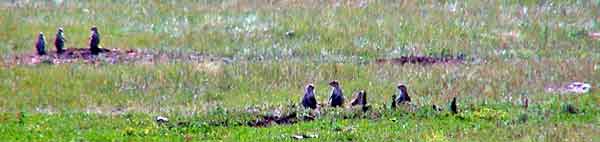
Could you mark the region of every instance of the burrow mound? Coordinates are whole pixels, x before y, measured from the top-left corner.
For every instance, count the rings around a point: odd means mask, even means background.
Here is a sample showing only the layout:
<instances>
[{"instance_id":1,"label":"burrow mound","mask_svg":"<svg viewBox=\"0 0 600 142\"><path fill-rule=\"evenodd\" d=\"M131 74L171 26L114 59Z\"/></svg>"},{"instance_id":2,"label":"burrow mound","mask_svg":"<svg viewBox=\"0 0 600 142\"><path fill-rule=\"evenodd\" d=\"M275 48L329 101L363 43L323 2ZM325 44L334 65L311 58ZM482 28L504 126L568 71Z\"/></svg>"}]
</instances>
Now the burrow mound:
<instances>
[{"instance_id":1,"label":"burrow mound","mask_svg":"<svg viewBox=\"0 0 600 142\"><path fill-rule=\"evenodd\" d=\"M164 63L175 62L203 62L207 61L228 63L232 62L232 59L223 57L212 56L198 53L197 52L175 51L157 51L145 50L109 48L102 48L99 54L95 55L87 48L68 48L60 54L55 51L49 52L45 55L40 56L34 53L16 55L8 65L15 65L58 64L64 64L81 62L91 64L121 64L125 63L144 64ZM445 56L441 57L427 56L401 56L403 57L391 58L380 58L375 60L375 64L397 64L401 65L408 64L418 64L422 65L437 64L450 64L461 63L465 60L463 56Z\"/></svg>"},{"instance_id":2,"label":"burrow mound","mask_svg":"<svg viewBox=\"0 0 600 142\"><path fill-rule=\"evenodd\" d=\"M403 56L399 57L386 59L388 58L382 58L376 59L376 63L379 64L397 64L401 65L408 64L419 64L423 65L436 64L447 64L462 63L464 60L464 56L445 56L441 57L425 56Z\"/></svg>"},{"instance_id":3,"label":"burrow mound","mask_svg":"<svg viewBox=\"0 0 600 142\"><path fill-rule=\"evenodd\" d=\"M17 55L13 58L12 63L13 65L26 64L30 65L41 64L61 64L83 62L83 63L96 64L104 63L111 64L132 63L141 64L164 63L178 61L190 62L213 61L229 61L222 58L210 56L193 52L167 52L129 49L122 50L124 49L111 48L113 49L102 48L99 54L93 55L89 48L66 48L61 54L54 51L49 52L45 55L29 54Z\"/></svg>"}]
</instances>

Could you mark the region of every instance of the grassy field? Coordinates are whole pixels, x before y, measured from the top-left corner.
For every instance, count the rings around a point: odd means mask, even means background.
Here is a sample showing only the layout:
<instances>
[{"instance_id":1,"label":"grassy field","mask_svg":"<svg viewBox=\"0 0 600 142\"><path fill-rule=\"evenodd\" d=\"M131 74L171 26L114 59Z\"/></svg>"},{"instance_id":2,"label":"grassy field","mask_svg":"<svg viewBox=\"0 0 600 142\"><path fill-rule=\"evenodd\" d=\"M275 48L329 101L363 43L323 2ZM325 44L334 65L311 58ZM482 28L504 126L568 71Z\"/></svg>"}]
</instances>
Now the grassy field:
<instances>
[{"instance_id":1,"label":"grassy field","mask_svg":"<svg viewBox=\"0 0 600 142\"><path fill-rule=\"evenodd\" d=\"M297 134L315 134L319 137L302 141L600 141L600 65L600 38L592 35L600 32L600 0L566 0L562 1L510 0L425 1L363 0L338 1L334 0L267 0L93 1L22 1L0 1L0 140L5 141L293 141L291 136ZM99 27L102 40L101 46L107 48L132 49L178 56L194 53L215 57L220 60L154 62L115 64L87 64L82 62L62 64L15 65L13 58L34 53L34 43L39 32L46 33L48 43L52 43L57 27L64 27L68 48L87 48L90 26ZM373 114L363 114L349 110L332 109L315 120L288 125L274 125L262 128L239 125L258 117L246 111L253 108L261 110L260 114L270 114L274 110L293 111L290 105L299 103L305 84L315 83L318 100L325 101L329 96L328 81L339 80L347 98L362 88L367 91ZM451 56L465 56L463 63L419 64L377 64L377 60L411 55L438 57ZM417 110L391 110L387 108L397 83L406 83ZM548 86L561 86L574 80L592 84L591 92L580 94L547 92ZM433 104L445 107L452 97L457 97L461 113L455 115L431 110ZM159 115L169 117L170 123L158 125L153 118ZM529 98L529 109L522 108L522 98ZM568 105L577 108L576 114L567 112ZM293 36L285 35L292 30Z\"/></svg>"}]
</instances>

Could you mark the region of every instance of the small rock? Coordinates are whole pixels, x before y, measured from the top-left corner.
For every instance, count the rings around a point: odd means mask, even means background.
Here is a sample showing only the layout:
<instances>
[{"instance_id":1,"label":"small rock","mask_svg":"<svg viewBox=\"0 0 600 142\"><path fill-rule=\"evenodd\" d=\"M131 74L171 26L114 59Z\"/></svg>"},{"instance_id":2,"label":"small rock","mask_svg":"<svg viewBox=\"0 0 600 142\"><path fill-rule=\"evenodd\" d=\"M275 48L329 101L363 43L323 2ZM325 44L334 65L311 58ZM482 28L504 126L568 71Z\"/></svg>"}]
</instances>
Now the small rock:
<instances>
[{"instance_id":1,"label":"small rock","mask_svg":"<svg viewBox=\"0 0 600 142\"><path fill-rule=\"evenodd\" d=\"M284 34L289 37L293 37L295 35L295 31L291 30L289 31L288 31Z\"/></svg>"},{"instance_id":2,"label":"small rock","mask_svg":"<svg viewBox=\"0 0 600 142\"><path fill-rule=\"evenodd\" d=\"M41 61L39 57L37 56L33 56L35 57L32 57L30 61L29 60L28 64L32 65L41 63Z\"/></svg>"},{"instance_id":3,"label":"small rock","mask_svg":"<svg viewBox=\"0 0 600 142\"><path fill-rule=\"evenodd\" d=\"M361 8L366 8L368 6L368 2L364 0L362 2L361 0L358 4L358 7Z\"/></svg>"},{"instance_id":4,"label":"small rock","mask_svg":"<svg viewBox=\"0 0 600 142\"><path fill-rule=\"evenodd\" d=\"M395 118L388 119L393 122L397 122L397 118L393 117Z\"/></svg>"},{"instance_id":5,"label":"small rock","mask_svg":"<svg viewBox=\"0 0 600 142\"><path fill-rule=\"evenodd\" d=\"M294 139L299 140L313 138L318 138L318 135L312 134L297 134L290 136Z\"/></svg>"},{"instance_id":6,"label":"small rock","mask_svg":"<svg viewBox=\"0 0 600 142\"><path fill-rule=\"evenodd\" d=\"M509 31L511 32L506 32L500 33L501 38L502 37L514 39L518 39L520 37L520 33L517 31Z\"/></svg>"},{"instance_id":7,"label":"small rock","mask_svg":"<svg viewBox=\"0 0 600 142\"><path fill-rule=\"evenodd\" d=\"M166 123L170 120L166 117L162 116L157 116L155 119L156 122L159 123Z\"/></svg>"},{"instance_id":8,"label":"small rock","mask_svg":"<svg viewBox=\"0 0 600 142\"><path fill-rule=\"evenodd\" d=\"M117 109L113 109L111 112L114 114L121 114L125 112L125 110L121 108L115 108Z\"/></svg>"},{"instance_id":9,"label":"small rock","mask_svg":"<svg viewBox=\"0 0 600 142\"><path fill-rule=\"evenodd\" d=\"M545 88L546 92L555 93L571 93L582 94L590 92L592 86L590 84L581 82L572 82L568 84L563 86L550 86Z\"/></svg>"},{"instance_id":10,"label":"small rock","mask_svg":"<svg viewBox=\"0 0 600 142\"><path fill-rule=\"evenodd\" d=\"M600 32L589 32L588 35L591 39L596 40L600 40Z\"/></svg>"},{"instance_id":11,"label":"small rock","mask_svg":"<svg viewBox=\"0 0 600 142\"><path fill-rule=\"evenodd\" d=\"M233 59L229 58L224 58L222 59L224 64L229 64L233 62Z\"/></svg>"},{"instance_id":12,"label":"small rock","mask_svg":"<svg viewBox=\"0 0 600 142\"><path fill-rule=\"evenodd\" d=\"M259 109L255 107L248 107L250 108L246 108L246 112L252 114L259 114L260 113L260 109Z\"/></svg>"},{"instance_id":13,"label":"small rock","mask_svg":"<svg viewBox=\"0 0 600 142\"><path fill-rule=\"evenodd\" d=\"M433 103L432 108L434 111L443 111L443 109L434 104Z\"/></svg>"},{"instance_id":14,"label":"small rock","mask_svg":"<svg viewBox=\"0 0 600 142\"><path fill-rule=\"evenodd\" d=\"M292 135L292 139L293 138L297 140L305 139L304 138L304 136L302 135Z\"/></svg>"},{"instance_id":15,"label":"small rock","mask_svg":"<svg viewBox=\"0 0 600 142\"><path fill-rule=\"evenodd\" d=\"M341 130L344 132L351 132L356 130L357 129L352 126L348 126L350 127L345 127L345 128Z\"/></svg>"},{"instance_id":16,"label":"small rock","mask_svg":"<svg viewBox=\"0 0 600 142\"><path fill-rule=\"evenodd\" d=\"M591 85L586 83L580 82L573 82L571 83L565 87L565 91L575 93L586 93L590 91L591 87Z\"/></svg>"},{"instance_id":17,"label":"small rock","mask_svg":"<svg viewBox=\"0 0 600 142\"><path fill-rule=\"evenodd\" d=\"M303 137L308 138L318 138L318 135L314 134L304 134Z\"/></svg>"}]
</instances>

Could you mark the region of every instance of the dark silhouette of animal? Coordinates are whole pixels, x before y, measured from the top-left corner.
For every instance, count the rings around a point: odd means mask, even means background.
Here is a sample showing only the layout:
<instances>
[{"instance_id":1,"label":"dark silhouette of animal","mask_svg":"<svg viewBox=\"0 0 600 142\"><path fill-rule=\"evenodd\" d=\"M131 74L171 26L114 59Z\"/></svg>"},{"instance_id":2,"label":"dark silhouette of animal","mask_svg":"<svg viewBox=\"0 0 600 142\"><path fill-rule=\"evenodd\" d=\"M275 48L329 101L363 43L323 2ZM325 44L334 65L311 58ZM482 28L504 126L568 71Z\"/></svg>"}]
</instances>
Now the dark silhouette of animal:
<instances>
[{"instance_id":1,"label":"dark silhouette of animal","mask_svg":"<svg viewBox=\"0 0 600 142\"><path fill-rule=\"evenodd\" d=\"M400 84L397 86L398 94L395 99L395 102L399 104L411 102L411 99L409 95L408 94L407 88L404 84Z\"/></svg>"},{"instance_id":2,"label":"dark silhouette of animal","mask_svg":"<svg viewBox=\"0 0 600 142\"><path fill-rule=\"evenodd\" d=\"M359 105L363 105L361 106L367 105L366 91L362 90L358 92L356 96L355 95L351 102L351 105L354 106Z\"/></svg>"},{"instance_id":3,"label":"dark silhouette of animal","mask_svg":"<svg viewBox=\"0 0 600 142\"><path fill-rule=\"evenodd\" d=\"M575 114L580 112L579 111L574 105L570 104L567 104L562 106L563 112L571 114Z\"/></svg>"},{"instance_id":4,"label":"dark silhouette of animal","mask_svg":"<svg viewBox=\"0 0 600 142\"><path fill-rule=\"evenodd\" d=\"M89 41L89 47L92 54L95 55L99 54L101 51L99 47L100 41L100 36L97 27L93 26L90 30L91 30L91 33Z\"/></svg>"},{"instance_id":5,"label":"dark silhouette of animal","mask_svg":"<svg viewBox=\"0 0 600 142\"><path fill-rule=\"evenodd\" d=\"M64 44L66 40L64 35L64 31L63 28L58 28L58 29L55 39L54 43L56 50L56 51L58 54L63 53L64 49Z\"/></svg>"},{"instance_id":6,"label":"dark silhouette of animal","mask_svg":"<svg viewBox=\"0 0 600 142\"><path fill-rule=\"evenodd\" d=\"M367 111L369 107L368 108L367 99L367 95L366 91L362 90L358 92L356 96L355 95L351 102L351 106L353 106L360 105L363 111Z\"/></svg>"},{"instance_id":7,"label":"dark silhouette of animal","mask_svg":"<svg viewBox=\"0 0 600 142\"><path fill-rule=\"evenodd\" d=\"M522 100L524 109L527 109L529 104L529 99L526 97Z\"/></svg>"},{"instance_id":8,"label":"dark silhouette of animal","mask_svg":"<svg viewBox=\"0 0 600 142\"><path fill-rule=\"evenodd\" d=\"M315 109L317 108L317 102L314 91L315 88L313 84L310 84L306 86L304 95L301 104L302 102L302 106L306 108Z\"/></svg>"},{"instance_id":9,"label":"dark silhouette of animal","mask_svg":"<svg viewBox=\"0 0 600 142\"><path fill-rule=\"evenodd\" d=\"M330 95L329 101L331 106L334 107L343 107L345 98L344 98L342 90L338 81L336 80L334 80L329 83L329 84L332 88L331 97Z\"/></svg>"},{"instance_id":10,"label":"dark silhouette of animal","mask_svg":"<svg viewBox=\"0 0 600 142\"><path fill-rule=\"evenodd\" d=\"M394 94L393 93L392 98L391 108L396 108L397 106L396 98L397 96L398 95Z\"/></svg>"},{"instance_id":11,"label":"dark silhouette of animal","mask_svg":"<svg viewBox=\"0 0 600 142\"><path fill-rule=\"evenodd\" d=\"M457 103L456 98L457 97L453 97L453 98L449 105L449 108L452 114L457 114L459 112Z\"/></svg>"},{"instance_id":12,"label":"dark silhouette of animal","mask_svg":"<svg viewBox=\"0 0 600 142\"><path fill-rule=\"evenodd\" d=\"M43 33L41 32L40 31L38 38L36 42L36 49L37 55L46 55L45 46L46 42L45 44L45 38Z\"/></svg>"}]
</instances>

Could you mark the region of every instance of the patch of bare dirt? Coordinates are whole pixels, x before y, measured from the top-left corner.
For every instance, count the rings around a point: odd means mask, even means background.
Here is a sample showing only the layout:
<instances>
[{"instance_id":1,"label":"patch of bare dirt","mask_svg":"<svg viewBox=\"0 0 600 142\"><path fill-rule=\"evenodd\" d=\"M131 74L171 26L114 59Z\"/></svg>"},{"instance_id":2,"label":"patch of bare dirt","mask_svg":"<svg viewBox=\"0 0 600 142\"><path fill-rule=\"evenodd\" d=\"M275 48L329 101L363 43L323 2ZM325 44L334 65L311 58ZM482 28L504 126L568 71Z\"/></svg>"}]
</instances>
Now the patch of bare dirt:
<instances>
[{"instance_id":1,"label":"patch of bare dirt","mask_svg":"<svg viewBox=\"0 0 600 142\"><path fill-rule=\"evenodd\" d=\"M247 125L254 127L265 127L270 125L274 123L277 124L292 124L297 122L298 120L295 112L286 116L282 117L267 115L269 116L261 116L263 117L249 122L247 122Z\"/></svg>"},{"instance_id":2,"label":"patch of bare dirt","mask_svg":"<svg viewBox=\"0 0 600 142\"><path fill-rule=\"evenodd\" d=\"M197 53L161 52L144 50L126 49L101 49L101 52L97 55L93 55L89 49L90 48L67 48L64 52L60 53L54 52L48 52L48 54L40 56L34 53L30 53L21 55L17 55L7 64L12 65L20 65L25 64L25 65L48 64L64 64L81 62L91 64L98 64L102 63L113 64L129 63L146 64L163 63L181 61L197 62L202 61L221 61L227 63L228 60L222 58L205 55Z\"/></svg>"},{"instance_id":3,"label":"patch of bare dirt","mask_svg":"<svg viewBox=\"0 0 600 142\"><path fill-rule=\"evenodd\" d=\"M408 64L419 64L423 65L436 64L448 64L461 63L464 61L464 57L460 56L454 57L450 56L444 57L421 56L402 56L402 57L386 59L384 58L377 59L376 62L378 64L397 64L401 65Z\"/></svg>"},{"instance_id":4,"label":"patch of bare dirt","mask_svg":"<svg viewBox=\"0 0 600 142\"><path fill-rule=\"evenodd\" d=\"M580 82L574 81L576 82L564 83L561 85L548 85L545 87L545 91L550 93L569 94L584 94L590 92L592 88L592 85L588 83Z\"/></svg>"}]
</instances>

